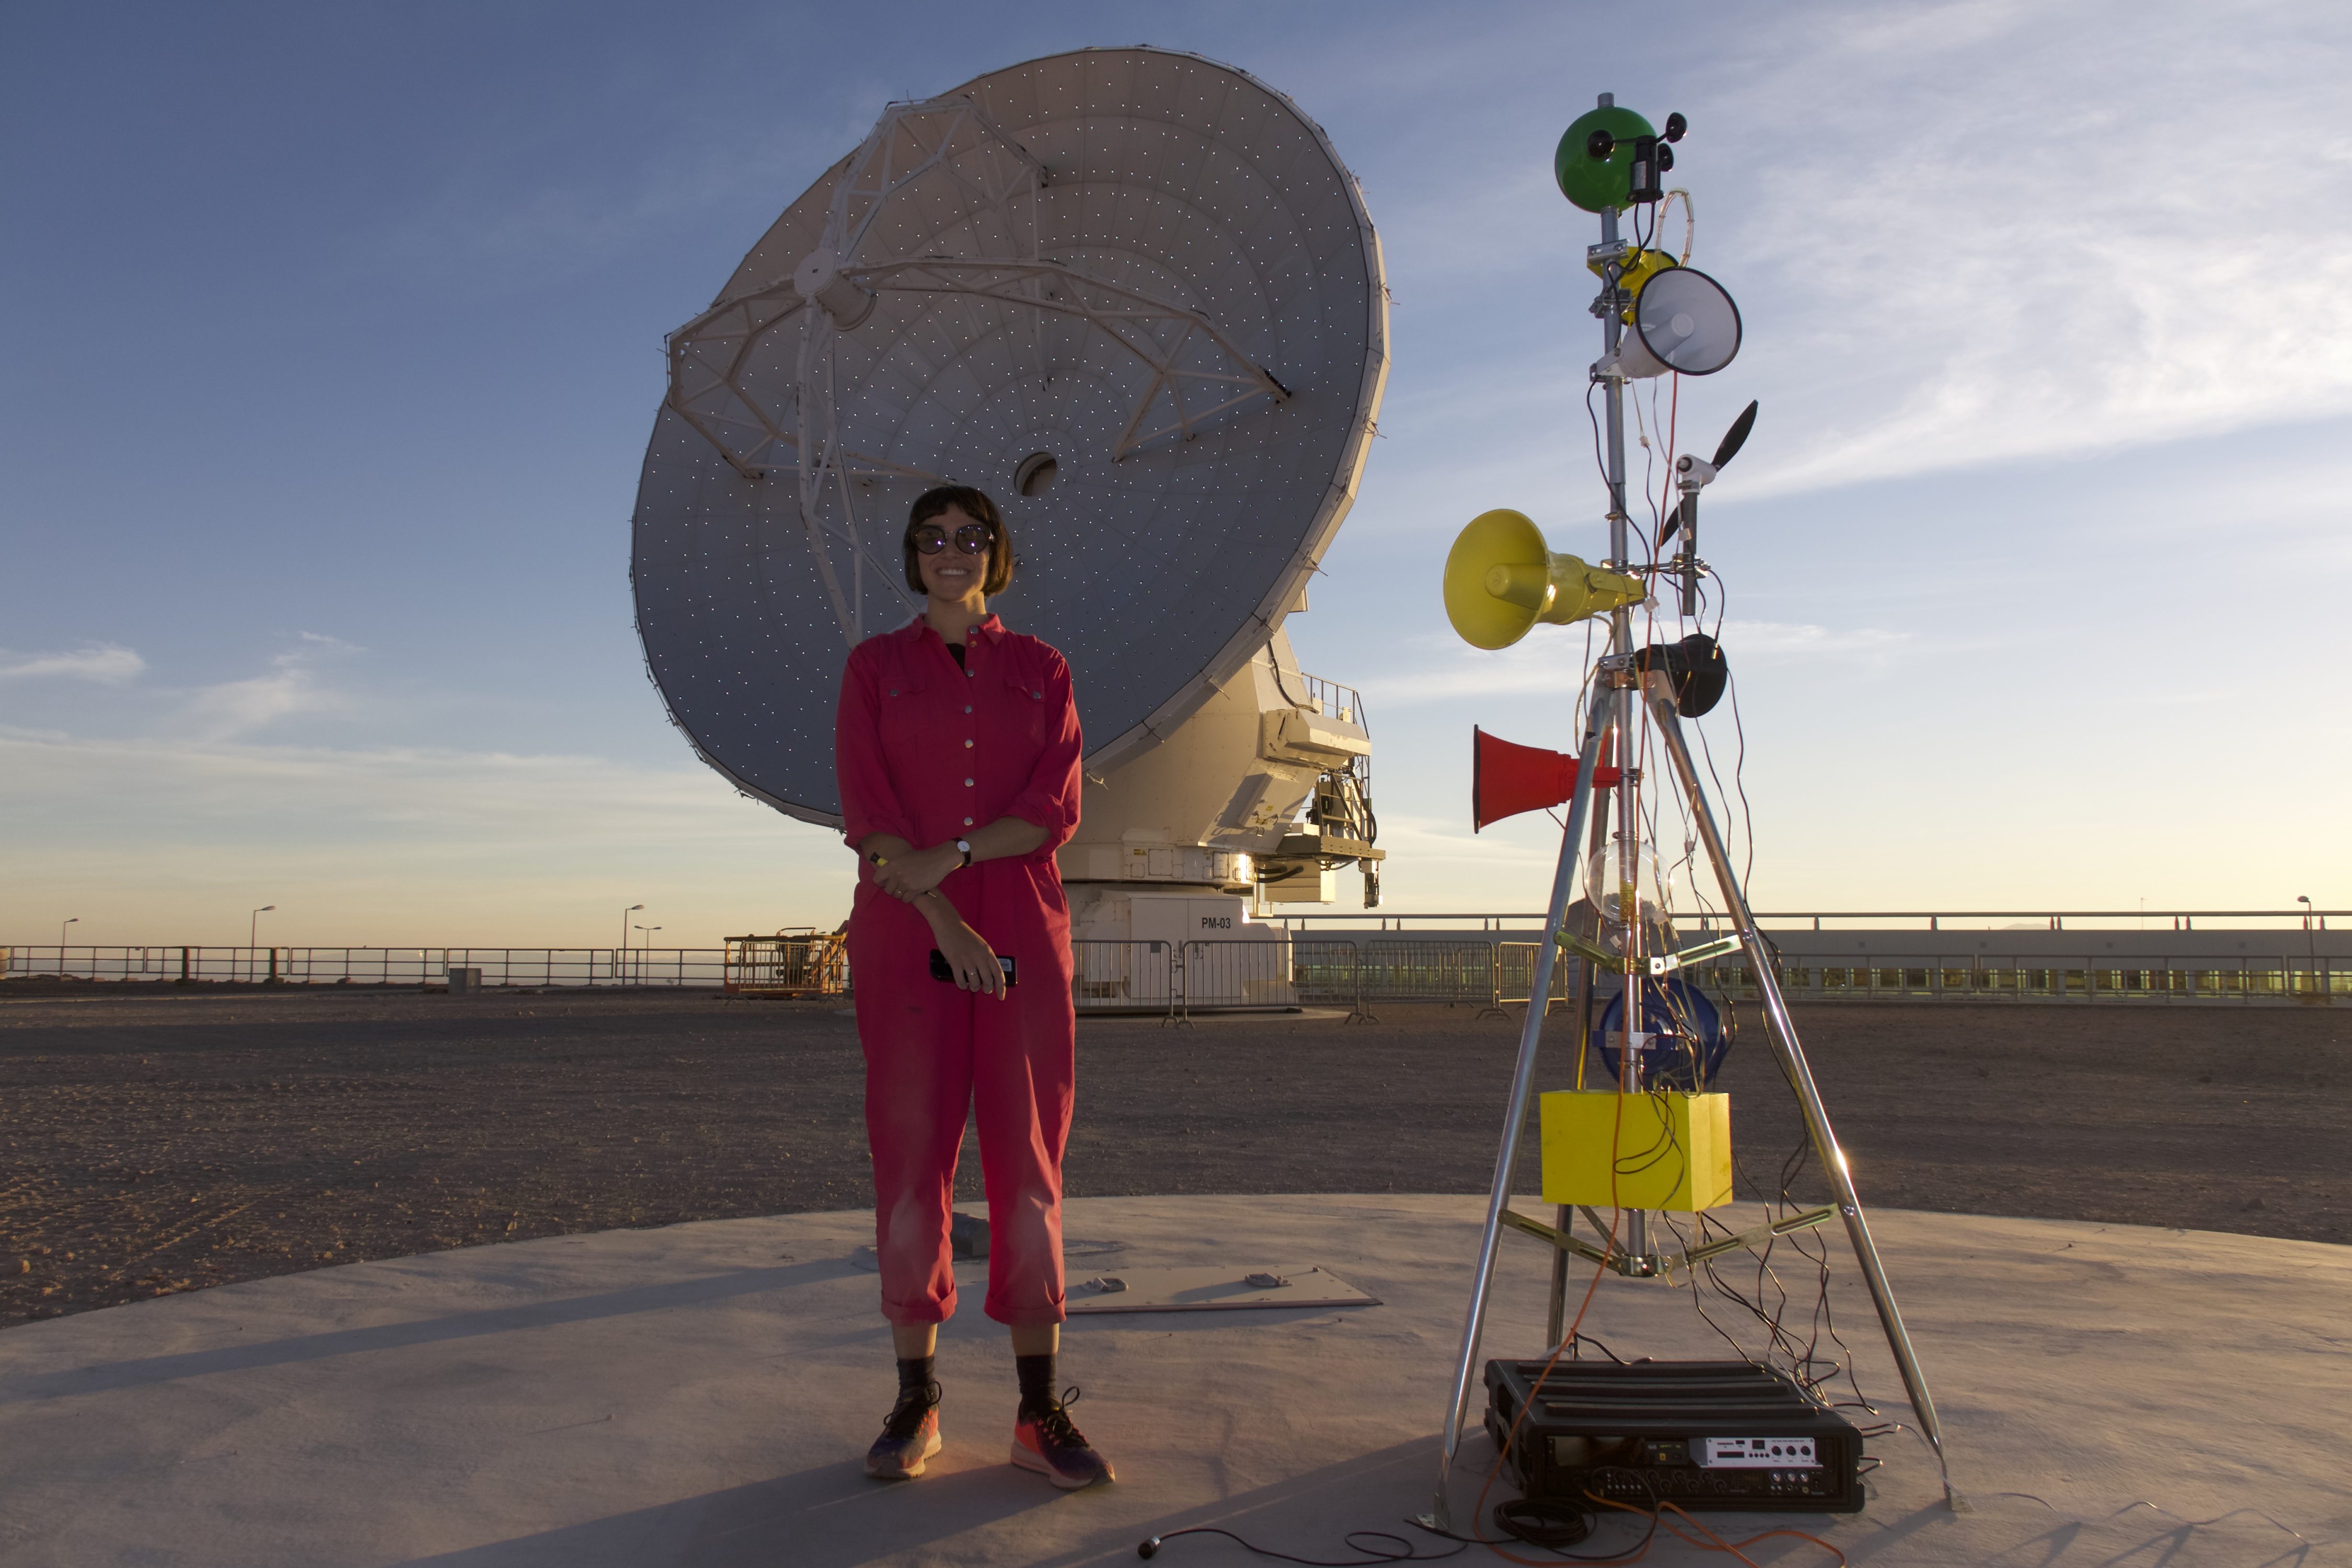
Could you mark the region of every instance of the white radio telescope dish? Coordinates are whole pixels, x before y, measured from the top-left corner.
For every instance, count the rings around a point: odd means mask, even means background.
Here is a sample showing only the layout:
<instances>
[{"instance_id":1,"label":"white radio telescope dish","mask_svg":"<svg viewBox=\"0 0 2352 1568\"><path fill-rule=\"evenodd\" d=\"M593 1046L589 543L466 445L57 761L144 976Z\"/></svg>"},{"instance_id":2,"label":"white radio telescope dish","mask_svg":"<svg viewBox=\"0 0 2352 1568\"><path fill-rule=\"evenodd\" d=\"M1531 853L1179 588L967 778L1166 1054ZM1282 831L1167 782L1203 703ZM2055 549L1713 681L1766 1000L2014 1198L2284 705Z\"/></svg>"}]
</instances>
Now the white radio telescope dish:
<instances>
[{"instance_id":1,"label":"white radio telescope dish","mask_svg":"<svg viewBox=\"0 0 2352 1568\"><path fill-rule=\"evenodd\" d=\"M669 384L646 457L634 525L632 586L648 671L699 755L746 792L806 821L839 825L831 724L848 648L912 615L899 542L912 500L936 483L974 484L1003 507L1020 558L1013 589L993 604L1011 628L1045 638L1070 659L1095 771L1150 749L1269 643L1352 503L1386 374L1385 305L1379 246L1355 184L1317 124L1248 74L1183 53L1131 48L1077 50L987 74L934 100L891 105L864 142L785 209L708 309L668 339Z\"/></svg>"}]
</instances>

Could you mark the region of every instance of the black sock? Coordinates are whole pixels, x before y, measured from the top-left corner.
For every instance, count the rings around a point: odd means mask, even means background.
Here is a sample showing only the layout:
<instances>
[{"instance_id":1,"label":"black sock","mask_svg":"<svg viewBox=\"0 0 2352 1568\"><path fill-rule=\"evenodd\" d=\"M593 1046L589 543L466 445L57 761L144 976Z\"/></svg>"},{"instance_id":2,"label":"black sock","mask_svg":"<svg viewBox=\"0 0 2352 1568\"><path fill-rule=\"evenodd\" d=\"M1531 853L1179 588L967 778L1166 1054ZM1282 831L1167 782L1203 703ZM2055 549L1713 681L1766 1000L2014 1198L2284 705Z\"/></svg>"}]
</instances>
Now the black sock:
<instances>
[{"instance_id":1,"label":"black sock","mask_svg":"<svg viewBox=\"0 0 2352 1568\"><path fill-rule=\"evenodd\" d=\"M897 1362L900 1394L902 1398L911 1394L929 1403L936 1403L933 1373L934 1357L926 1356L918 1358L898 1358Z\"/></svg>"},{"instance_id":2,"label":"black sock","mask_svg":"<svg viewBox=\"0 0 2352 1568\"><path fill-rule=\"evenodd\" d=\"M1053 1405L1056 1399L1055 1380L1056 1355L1053 1352L1033 1355L1016 1355L1014 1359L1020 1392L1020 1410L1023 1415L1039 1415Z\"/></svg>"}]
</instances>

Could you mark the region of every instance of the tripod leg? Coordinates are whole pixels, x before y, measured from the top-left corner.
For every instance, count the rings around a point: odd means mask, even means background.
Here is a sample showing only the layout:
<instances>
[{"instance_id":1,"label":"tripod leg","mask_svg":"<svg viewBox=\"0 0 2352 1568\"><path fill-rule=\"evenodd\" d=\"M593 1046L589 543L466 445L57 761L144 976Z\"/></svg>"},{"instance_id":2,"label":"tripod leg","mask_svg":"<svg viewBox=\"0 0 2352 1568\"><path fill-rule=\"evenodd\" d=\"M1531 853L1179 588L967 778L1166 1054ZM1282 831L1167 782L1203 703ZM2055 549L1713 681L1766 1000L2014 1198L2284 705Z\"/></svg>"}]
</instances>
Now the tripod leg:
<instances>
[{"instance_id":1,"label":"tripod leg","mask_svg":"<svg viewBox=\"0 0 2352 1568\"><path fill-rule=\"evenodd\" d=\"M1566 1249L1555 1247L1551 1271L1546 1345L1556 1349L1564 1338L1566 1331L1566 1300L1569 1285L1570 1255ZM1567 1204L1556 1208L1555 1227L1564 1236L1570 1231L1573 1222L1572 1209Z\"/></svg>"},{"instance_id":2,"label":"tripod leg","mask_svg":"<svg viewBox=\"0 0 2352 1568\"><path fill-rule=\"evenodd\" d=\"M1652 671L1645 679L1645 690L1656 731L1664 743L1751 966L1767 1014L1769 1033L1798 1099L1818 1157L1827 1177L1919 1426L1937 1458L1948 1508L1960 1512L1965 1506L1952 1487L1948 1458L1931 1396L1891 1290L1854 1188L1779 984L1769 952L1759 933L1699 781L1681 727L1671 685L1663 671Z\"/></svg>"},{"instance_id":3,"label":"tripod leg","mask_svg":"<svg viewBox=\"0 0 2352 1568\"><path fill-rule=\"evenodd\" d=\"M1473 1289L1443 1435L1439 1477L1431 1518L1440 1529L1452 1529L1447 1487L1461 1441L1462 1422L1471 1392L1504 1210L1508 1204L1514 1168L1559 946L1559 939L1574 889L1581 838L1593 799L1593 763L1601 738L1612 722L1614 706L1595 694L1548 909L1547 925L1536 954L1530 1003L1525 1018L1490 1197L1473 1280Z\"/></svg>"}]
</instances>

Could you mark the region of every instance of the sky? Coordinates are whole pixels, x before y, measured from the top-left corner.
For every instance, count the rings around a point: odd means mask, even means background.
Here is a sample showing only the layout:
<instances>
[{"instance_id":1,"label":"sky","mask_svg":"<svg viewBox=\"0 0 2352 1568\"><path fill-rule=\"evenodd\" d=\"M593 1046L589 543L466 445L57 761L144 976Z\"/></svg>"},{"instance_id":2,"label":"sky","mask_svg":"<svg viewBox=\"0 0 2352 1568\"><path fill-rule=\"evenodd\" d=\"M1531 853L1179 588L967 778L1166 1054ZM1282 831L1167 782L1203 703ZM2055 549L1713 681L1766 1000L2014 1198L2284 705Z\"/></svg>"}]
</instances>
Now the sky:
<instances>
[{"instance_id":1,"label":"sky","mask_svg":"<svg viewBox=\"0 0 2352 1568\"><path fill-rule=\"evenodd\" d=\"M1762 910L2352 907L2343 620L2352 552L2352 15L2328 4L2191 3L1389 4L1244 5L136 5L0 10L0 942L184 943L263 939L287 944L610 945L629 924L663 947L842 919L852 879L837 837L741 798L692 756L643 673L625 575L637 468L663 389L662 336L700 310L775 215L861 137L883 105L1074 45L1148 42L1242 66L1294 98L1360 176L1389 268L1393 368L1360 498L1290 635L1307 668L1363 690L1391 912L1541 908L1559 834L1542 816L1469 832L1469 728L1567 750L1584 634L1548 627L1500 655L1469 650L1445 626L1436 584L1454 532L1490 506L1528 511L1559 550L1605 553L1583 374L1597 351L1580 251L1598 233L1550 184L1552 145L1597 92L1691 121L1674 175L1696 209L1693 259L1739 300L1747 338L1731 368L1680 386L1676 447L1703 452L1751 397L1757 433L1706 499L1704 550L1727 584L1723 639L1740 698L1702 723Z\"/></svg>"}]
</instances>

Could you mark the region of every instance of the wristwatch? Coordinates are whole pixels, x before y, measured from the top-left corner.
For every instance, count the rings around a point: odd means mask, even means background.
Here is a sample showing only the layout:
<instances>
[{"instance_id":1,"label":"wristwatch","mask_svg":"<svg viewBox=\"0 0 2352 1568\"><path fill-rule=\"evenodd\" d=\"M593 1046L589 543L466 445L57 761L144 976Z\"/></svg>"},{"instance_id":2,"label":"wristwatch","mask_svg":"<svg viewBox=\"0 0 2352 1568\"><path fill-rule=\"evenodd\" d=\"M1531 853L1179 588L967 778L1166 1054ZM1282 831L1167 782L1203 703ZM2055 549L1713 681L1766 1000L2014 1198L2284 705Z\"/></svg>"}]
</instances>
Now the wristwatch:
<instances>
[{"instance_id":1,"label":"wristwatch","mask_svg":"<svg viewBox=\"0 0 2352 1568\"><path fill-rule=\"evenodd\" d=\"M961 857L961 867L968 868L971 865L972 847L968 840L958 838L954 843Z\"/></svg>"}]
</instances>

